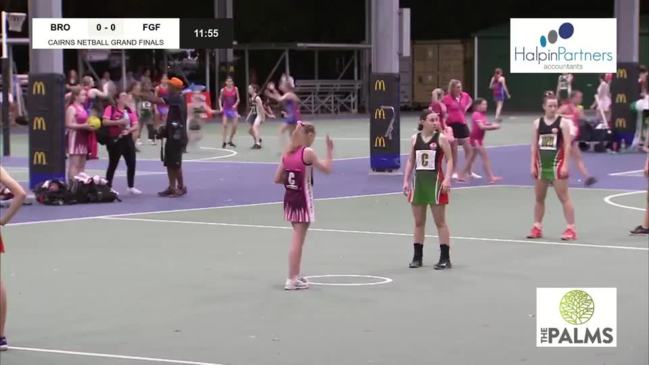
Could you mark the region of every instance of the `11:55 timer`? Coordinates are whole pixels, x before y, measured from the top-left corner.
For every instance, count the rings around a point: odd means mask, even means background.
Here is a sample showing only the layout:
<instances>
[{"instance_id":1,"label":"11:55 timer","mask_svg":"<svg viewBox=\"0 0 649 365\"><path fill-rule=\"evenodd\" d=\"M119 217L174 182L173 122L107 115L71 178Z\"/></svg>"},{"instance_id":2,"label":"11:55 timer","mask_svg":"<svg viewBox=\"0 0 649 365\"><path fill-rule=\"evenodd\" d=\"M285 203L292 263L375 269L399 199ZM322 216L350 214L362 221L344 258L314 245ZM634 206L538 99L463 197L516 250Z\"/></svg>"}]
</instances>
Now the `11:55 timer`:
<instances>
[{"instance_id":1,"label":"11:55 timer","mask_svg":"<svg viewBox=\"0 0 649 365\"><path fill-rule=\"evenodd\" d=\"M196 38L218 38L219 36L219 29L217 28L211 28L207 29L199 28L193 30L194 34Z\"/></svg>"}]
</instances>

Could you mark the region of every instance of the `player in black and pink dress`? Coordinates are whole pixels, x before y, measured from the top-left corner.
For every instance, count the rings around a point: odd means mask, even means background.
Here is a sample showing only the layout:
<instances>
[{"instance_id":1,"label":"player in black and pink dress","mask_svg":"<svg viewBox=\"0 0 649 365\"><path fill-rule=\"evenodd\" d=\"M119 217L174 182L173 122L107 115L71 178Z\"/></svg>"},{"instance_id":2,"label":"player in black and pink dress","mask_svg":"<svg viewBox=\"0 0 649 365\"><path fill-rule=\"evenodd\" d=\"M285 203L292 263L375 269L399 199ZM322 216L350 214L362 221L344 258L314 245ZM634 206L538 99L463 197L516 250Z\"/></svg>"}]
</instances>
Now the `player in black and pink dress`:
<instances>
[{"instance_id":1,"label":"player in black and pink dress","mask_svg":"<svg viewBox=\"0 0 649 365\"><path fill-rule=\"evenodd\" d=\"M8 223L17 212L25 200L26 194L22 187L0 166L0 187L7 187L13 196L12 202L7 209L3 209L3 214L0 218L0 226L3 227ZM8 349L8 345L4 330L7 316L7 301L6 290L3 282L0 276L0 351L5 351ZM0 260L4 250L4 245L0 231Z\"/></svg>"},{"instance_id":2,"label":"player in black and pink dress","mask_svg":"<svg viewBox=\"0 0 649 365\"><path fill-rule=\"evenodd\" d=\"M327 174L332 171L333 149L333 143L329 137L326 138L327 156L321 161L311 147L316 137L315 127L308 123L298 123L292 135L292 142L284 154L275 174L274 182L285 186L284 204L284 218L293 225L293 234L291 246L289 253L289 271L285 286L285 290L294 290L305 289L309 287L308 282L300 276L302 251L308 228L315 219L315 213L313 201L313 167Z\"/></svg>"}]
</instances>

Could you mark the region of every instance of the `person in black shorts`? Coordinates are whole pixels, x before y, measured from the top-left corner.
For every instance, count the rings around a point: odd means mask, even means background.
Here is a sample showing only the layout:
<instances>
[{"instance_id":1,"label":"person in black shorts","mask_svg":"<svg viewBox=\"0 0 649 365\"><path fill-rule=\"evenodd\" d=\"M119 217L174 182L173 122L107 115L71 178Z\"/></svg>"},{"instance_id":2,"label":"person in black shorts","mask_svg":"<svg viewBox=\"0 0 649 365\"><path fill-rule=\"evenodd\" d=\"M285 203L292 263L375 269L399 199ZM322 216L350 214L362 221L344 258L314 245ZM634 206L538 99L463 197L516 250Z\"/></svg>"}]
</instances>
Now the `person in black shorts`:
<instances>
[{"instance_id":1,"label":"person in black shorts","mask_svg":"<svg viewBox=\"0 0 649 365\"><path fill-rule=\"evenodd\" d=\"M161 158L167 170L169 182L168 188L157 194L162 197L179 197L187 194L187 188L184 184L182 168L182 155L186 148L188 140L186 127L187 113L186 106L181 92L188 84L180 77L170 77L168 83L169 94L163 97L149 96L152 102L159 104L166 104L169 109L167 116L165 125L161 127L158 133L160 139L166 140L161 148Z\"/></svg>"}]
</instances>

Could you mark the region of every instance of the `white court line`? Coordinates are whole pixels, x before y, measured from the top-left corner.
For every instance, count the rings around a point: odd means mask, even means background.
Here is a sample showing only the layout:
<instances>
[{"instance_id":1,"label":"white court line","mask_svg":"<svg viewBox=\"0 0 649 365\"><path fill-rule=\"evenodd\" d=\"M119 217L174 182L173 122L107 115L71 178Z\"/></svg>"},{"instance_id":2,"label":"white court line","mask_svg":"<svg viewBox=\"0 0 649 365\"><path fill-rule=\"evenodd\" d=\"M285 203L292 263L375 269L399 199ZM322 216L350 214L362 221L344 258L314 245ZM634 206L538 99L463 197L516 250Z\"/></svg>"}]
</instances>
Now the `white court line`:
<instances>
[{"instance_id":1,"label":"white court line","mask_svg":"<svg viewBox=\"0 0 649 365\"><path fill-rule=\"evenodd\" d=\"M598 244L577 243L546 241L509 239L459 236L452 236L450 239L506 243L537 245L563 246L576 247L599 248L628 250L649 251L649 248L628 246L621 246ZM158 223L169 223L229 227L292 230L293 228L289 226L280 226L245 224L214 222L204 222L156 219L119 217L104 217L101 219L111 220ZM412 233L385 232L375 231L352 230L320 228L309 228L309 231L339 233L387 236L404 236L411 237ZM425 237L432 238L437 238L437 235L425 235Z\"/></svg>"},{"instance_id":2,"label":"white court line","mask_svg":"<svg viewBox=\"0 0 649 365\"><path fill-rule=\"evenodd\" d=\"M37 352L67 355L72 355L92 357L107 358L125 360L131 360L151 362L176 364L191 365L223 365L221 364L211 363L190 361L155 358L132 356L119 355L99 353L95 353L70 351L36 348L18 347L9 346L9 349L13 350Z\"/></svg>"},{"instance_id":3,"label":"white court line","mask_svg":"<svg viewBox=\"0 0 649 365\"><path fill-rule=\"evenodd\" d=\"M612 199L619 197L633 195L642 193L646 193L646 191L633 191L629 192L621 193L607 196L603 199L605 203L614 206L621 208L635 210L644 212L646 208L642 208L631 206L629 206L613 202Z\"/></svg>"},{"instance_id":4,"label":"white court line","mask_svg":"<svg viewBox=\"0 0 649 365\"><path fill-rule=\"evenodd\" d=\"M57 219L44 221L35 221L14 223L10 223L9 226L16 226L40 224L76 221L95 219L110 217L118 217L138 215L186 212L210 210L215 209L220 209L261 206L277 204L283 204L283 201L274 201L272 202L255 203L245 204L205 207L168 210L147 211L118 214L108 215L102 215L82 217ZM388 193L383 193L369 194L346 196L326 198L321 198L313 199L316 201L337 200L358 198L379 196L383 196L399 194L404 194L401 192L390 192ZM467 187L455 188L455 190L462 189L478 188L482 186L476 186L474 187Z\"/></svg>"},{"instance_id":5,"label":"white court line","mask_svg":"<svg viewBox=\"0 0 649 365\"><path fill-rule=\"evenodd\" d=\"M607 188L585 187L577 187L569 186L569 190L600 191L608 191L606 192L617 191L627 192L636 191L631 189L611 188ZM500 185L496 184L497 185L488 185L491 186L496 186L508 188L517 188L534 189L533 185L513 185L504 184ZM530 178L530 184L535 181Z\"/></svg>"},{"instance_id":6,"label":"white court line","mask_svg":"<svg viewBox=\"0 0 649 365\"><path fill-rule=\"evenodd\" d=\"M69 218L57 219L42 221L32 221L15 223L11 223L7 226L19 226L41 224L78 221L111 217L121 217L138 215L172 213L183 212L202 211L206 210L251 207L278 204L283 204L283 201L272 201L274 202L253 203L247 204L229 205L193 208L166 210L147 211L126 213L121 214L103 215ZM356 195L325 198L319 198L313 199L317 201L338 200L370 197L386 196L391 195L404 194L400 191L394 192ZM533 186L517 185L501 185L496 184L492 185L485 185L467 186L453 187L452 190L460 190L471 189L509 187L531 189ZM572 188L570 189L583 190L623 191L629 191L624 189L608 189L586 188Z\"/></svg>"},{"instance_id":7,"label":"white court line","mask_svg":"<svg viewBox=\"0 0 649 365\"><path fill-rule=\"evenodd\" d=\"M626 171L614 173L607 174L610 176L634 176L634 177L638 176L642 176L642 174L644 170L629 170L631 171ZM639 174L641 175L636 175Z\"/></svg>"}]
</instances>

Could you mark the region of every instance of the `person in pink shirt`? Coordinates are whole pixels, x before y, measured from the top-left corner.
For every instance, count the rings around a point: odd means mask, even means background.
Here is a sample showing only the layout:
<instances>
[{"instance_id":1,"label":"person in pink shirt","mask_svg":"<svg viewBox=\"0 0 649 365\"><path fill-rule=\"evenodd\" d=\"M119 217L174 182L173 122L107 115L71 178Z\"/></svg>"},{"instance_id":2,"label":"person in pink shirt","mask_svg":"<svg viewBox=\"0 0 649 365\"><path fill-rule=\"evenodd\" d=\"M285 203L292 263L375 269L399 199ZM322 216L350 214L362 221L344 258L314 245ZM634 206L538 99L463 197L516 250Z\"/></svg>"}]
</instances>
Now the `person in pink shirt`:
<instances>
[{"instance_id":1,"label":"person in pink shirt","mask_svg":"<svg viewBox=\"0 0 649 365\"><path fill-rule=\"evenodd\" d=\"M494 175L491 163L486 149L484 146L484 138L487 130L495 130L500 128L500 123L493 124L489 122L486 114L488 105L486 100L482 98L478 98L473 102L472 125L469 140L471 145L474 149L474 152L466 163L464 173L465 176L470 176L472 165L478 154L482 158L484 169L489 183L495 183L503 178Z\"/></svg>"},{"instance_id":2,"label":"person in pink shirt","mask_svg":"<svg viewBox=\"0 0 649 365\"><path fill-rule=\"evenodd\" d=\"M130 96L125 90L119 93L115 105L110 105L105 108L103 114L103 125L108 127L108 132L110 139L106 146L109 157L109 162L106 174L106 180L108 180L108 185L112 187L114 175L119 163L120 158L123 157L127 166L127 175L128 193L135 195L143 193L134 186L136 163L136 149L134 140L131 136L139 130L136 112L128 106Z\"/></svg>"},{"instance_id":3,"label":"person in pink shirt","mask_svg":"<svg viewBox=\"0 0 649 365\"><path fill-rule=\"evenodd\" d=\"M449 84L448 90L447 94L443 97L442 102L446 107L447 114L446 123L453 131L453 135L455 139L451 145L453 160L457 162L454 165L454 171L452 171L452 178L464 180L464 176L460 176L456 173L458 164L457 154L458 144L463 146L465 153L465 160L468 161L473 152L469 140L470 132L465 120L465 114L472 104L472 99L470 95L462 90L462 84L460 80L452 79ZM480 176L471 174L475 178L480 178Z\"/></svg>"},{"instance_id":4,"label":"person in pink shirt","mask_svg":"<svg viewBox=\"0 0 649 365\"><path fill-rule=\"evenodd\" d=\"M327 174L332 171L333 149L333 143L328 135L326 139L327 157L321 161L311 147L316 137L315 127L309 123L298 122L291 136L292 140L290 145L284 154L274 176L274 183L283 184L285 189L284 202L284 218L293 225L293 234L291 247L289 253L289 274L285 284L285 290L294 290L305 289L309 287L308 282L300 276L300 271L302 251L308 228L315 219L315 214L313 200L313 167Z\"/></svg>"}]
</instances>

